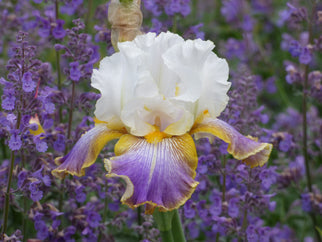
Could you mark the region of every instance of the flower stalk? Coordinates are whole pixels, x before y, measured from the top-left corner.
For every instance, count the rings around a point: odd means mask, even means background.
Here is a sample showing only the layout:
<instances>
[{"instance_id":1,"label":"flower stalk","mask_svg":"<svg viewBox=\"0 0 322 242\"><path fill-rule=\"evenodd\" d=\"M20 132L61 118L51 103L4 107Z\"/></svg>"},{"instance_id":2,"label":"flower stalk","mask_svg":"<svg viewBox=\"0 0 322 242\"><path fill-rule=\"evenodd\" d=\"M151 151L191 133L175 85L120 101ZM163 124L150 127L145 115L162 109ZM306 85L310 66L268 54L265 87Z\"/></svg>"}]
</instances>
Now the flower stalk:
<instances>
[{"instance_id":1,"label":"flower stalk","mask_svg":"<svg viewBox=\"0 0 322 242\"><path fill-rule=\"evenodd\" d=\"M181 242L185 242L186 241L182 225L180 218L179 211L176 209L175 211L174 209L174 213L172 221L172 232L174 240L175 241Z\"/></svg>"},{"instance_id":2,"label":"flower stalk","mask_svg":"<svg viewBox=\"0 0 322 242\"><path fill-rule=\"evenodd\" d=\"M182 227L182 226L179 214L177 209L167 212L161 212L157 210L153 213L153 216L159 230L163 242L184 242L186 241Z\"/></svg>"},{"instance_id":3,"label":"flower stalk","mask_svg":"<svg viewBox=\"0 0 322 242\"><path fill-rule=\"evenodd\" d=\"M312 184L310 168L308 154L308 148L307 121L307 106L308 86L309 66L307 63L304 68L304 78L303 89L302 110L302 120L303 118L302 130L303 136L302 134L303 141L302 139L303 145L303 153L305 164L306 175L307 185L309 192L312 193L313 192L312 188ZM317 221L314 213L310 213L317 241L321 242L322 240L319 231L315 228L317 228ZM313 27L312 25L314 20L310 19L308 19L308 33L309 43L313 43ZM314 1L312 8L311 9L312 13L311 16L315 16L315 10L316 6Z\"/></svg>"},{"instance_id":4,"label":"flower stalk","mask_svg":"<svg viewBox=\"0 0 322 242\"><path fill-rule=\"evenodd\" d=\"M56 59L57 77L57 86L59 91L63 90L62 89L61 73L60 62L60 54L58 50L55 50L56 54ZM59 4L58 0L56 0L55 3L55 16L56 20L59 19ZM61 124L62 120L62 107L59 107L59 121Z\"/></svg>"}]
</instances>

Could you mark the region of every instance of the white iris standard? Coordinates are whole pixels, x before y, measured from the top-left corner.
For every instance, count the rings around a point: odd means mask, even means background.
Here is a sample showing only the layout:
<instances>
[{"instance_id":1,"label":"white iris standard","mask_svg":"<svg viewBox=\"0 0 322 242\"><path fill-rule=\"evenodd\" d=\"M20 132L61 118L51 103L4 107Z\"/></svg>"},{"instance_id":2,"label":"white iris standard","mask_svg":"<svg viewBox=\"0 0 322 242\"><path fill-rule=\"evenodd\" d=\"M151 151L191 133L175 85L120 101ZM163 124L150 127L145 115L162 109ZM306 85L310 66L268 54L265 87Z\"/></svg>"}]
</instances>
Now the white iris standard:
<instances>
[{"instance_id":1,"label":"white iris standard","mask_svg":"<svg viewBox=\"0 0 322 242\"><path fill-rule=\"evenodd\" d=\"M118 44L119 52L103 59L98 70L93 70L92 81L92 86L100 91L101 97L97 102L95 111L96 121L95 127L83 135L75 145L69 154L61 158L57 158L57 162L61 163L52 173L56 176L61 177L68 173L79 176L86 174L84 169L94 163L99 153L107 142L113 139L119 139L115 146L115 157L105 160L105 166L109 177L117 176L123 178L127 182L127 187L121 201L132 208L146 204L146 213L152 213L157 206L160 211L169 211L177 208L186 202L194 191L198 183L195 178L198 159L194 141L192 136L203 137L216 136L229 144L227 151L237 159L241 160L252 167L261 166L266 163L272 148L271 144L257 142L255 138L242 136L231 126L217 118L227 105L228 99L227 92L230 87L228 80L228 66L226 61L218 57L213 51L214 45L211 41L195 40L186 40L175 34L168 32L157 35L153 33L138 36L132 41Z\"/></svg>"},{"instance_id":2,"label":"white iris standard","mask_svg":"<svg viewBox=\"0 0 322 242\"><path fill-rule=\"evenodd\" d=\"M208 110L211 117L216 118L225 107L228 101L227 92L230 86L228 80L228 63L223 59L219 58L212 51L214 45L211 41L193 40L185 40L178 35L167 32L157 36L153 33L139 36L133 41L129 42L119 43L119 52L110 57L106 57L101 61L99 70L93 70L92 86L100 91L102 95L96 106L95 116L100 120L113 124L123 124L132 135L139 136L145 136L159 128L161 132L171 135L181 135L189 131L193 125L195 120L203 111Z\"/></svg>"}]
</instances>

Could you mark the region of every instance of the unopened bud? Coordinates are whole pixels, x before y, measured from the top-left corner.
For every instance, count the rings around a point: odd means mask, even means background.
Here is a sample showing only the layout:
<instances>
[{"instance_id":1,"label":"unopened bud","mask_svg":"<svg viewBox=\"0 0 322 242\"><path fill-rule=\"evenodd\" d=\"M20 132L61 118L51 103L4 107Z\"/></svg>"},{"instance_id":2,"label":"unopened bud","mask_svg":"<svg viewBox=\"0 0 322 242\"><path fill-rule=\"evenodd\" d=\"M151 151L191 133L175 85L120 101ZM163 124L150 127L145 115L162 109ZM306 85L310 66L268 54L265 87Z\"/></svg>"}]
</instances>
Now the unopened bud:
<instances>
[{"instance_id":1,"label":"unopened bud","mask_svg":"<svg viewBox=\"0 0 322 242\"><path fill-rule=\"evenodd\" d=\"M138 35L143 34L140 30L143 19L142 13L140 9L141 0L135 0L131 1L129 0L125 1L115 0L111 0L108 11L108 19L111 24L112 29L111 36L111 41L113 46L116 51L118 50L117 46L117 42L130 41L134 39Z\"/></svg>"}]
</instances>

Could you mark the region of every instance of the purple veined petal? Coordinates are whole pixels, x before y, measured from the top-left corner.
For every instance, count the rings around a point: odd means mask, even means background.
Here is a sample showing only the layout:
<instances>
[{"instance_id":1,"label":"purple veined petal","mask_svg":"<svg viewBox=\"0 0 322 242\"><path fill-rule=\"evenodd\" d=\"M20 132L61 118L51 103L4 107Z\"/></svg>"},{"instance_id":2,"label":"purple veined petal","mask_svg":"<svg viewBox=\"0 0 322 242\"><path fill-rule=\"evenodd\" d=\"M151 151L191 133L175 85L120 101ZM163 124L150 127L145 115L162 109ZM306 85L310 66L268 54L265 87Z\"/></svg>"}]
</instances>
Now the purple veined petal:
<instances>
[{"instance_id":1,"label":"purple veined petal","mask_svg":"<svg viewBox=\"0 0 322 242\"><path fill-rule=\"evenodd\" d=\"M119 131L110 130L104 123L100 123L83 135L77 142L71 151L65 156L56 158L55 162L61 163L52 173L54 176L62 178L68 173L72 175L81 176L85 175L85 171L84 169L92 165L95 161L101 150L102 150L106 143L114 139L120 138L124 134Z\"/></svg>"},{"instance_id":2,"label":"purple veined petal","mask_svg":"<svg viewBox=\"0 0 322 242\"><path fill-rule=\"evenodd\" d=\"M210 134L215 136L221 139L225 142L229 144L227 151L235 157L235 158L244 162L252 168L258 166L263 166L267 162L272 149L272 144L266 143L261 143L256 141L256 139L250 136L245 137L236 130L231 126L223 121L216 119L211 118L207 111L199 118L198 118L195 124L191 129L190 134L196 134L200 137L205 134Z\"/></svg>"},{"instance_id":3,"label":"purple veined petal","mask_svg":"<svg viewBox=\"0 0 322 242\"><path fill-rule=\"evenodd\" d=\"M121 177L126 181L127 185L126 190L121 199L122 203L134 208L147 203L146 213L151 214L157 206L160 211L168 211L176 209L185 203L191 196L198 184L194 179L198 160L194 141L190 135L186 134L185 135L162 139L161 141L149 143L146 139L128 135L122 136L115 147L115 154L117 155L109 160L105 159L105 167L109 173L106 177Z\"/></svg>"}]
</instances>

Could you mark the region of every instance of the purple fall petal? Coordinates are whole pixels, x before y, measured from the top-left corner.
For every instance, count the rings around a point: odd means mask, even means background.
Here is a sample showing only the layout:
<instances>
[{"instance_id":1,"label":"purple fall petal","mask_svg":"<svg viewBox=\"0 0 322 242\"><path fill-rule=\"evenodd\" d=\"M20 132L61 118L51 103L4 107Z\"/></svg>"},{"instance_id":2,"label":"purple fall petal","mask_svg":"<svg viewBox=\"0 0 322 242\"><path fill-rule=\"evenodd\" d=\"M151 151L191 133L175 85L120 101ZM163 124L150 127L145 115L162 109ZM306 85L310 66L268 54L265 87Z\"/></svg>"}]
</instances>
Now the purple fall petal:
<instances>
[{"instance_id":1,"label":"purple fall petal","mask_svg":"<svg viewBox=\"0 0 322 242\"><path fill-rule=\"evenodd\" d=\"M108 177L118 176L126 180L127 188L121 200L124 203L133 208L147 203L146 213L152 213L155 207L159 207L159 211L167 211L175 209L184 204L194 191L198 183L193 179L196 174L195 170L197 166L197 156L195 146L193 140L190 135L186 134L185 135L176 137L162 139L162 141L154 143L147 142L144 138L140 138L129 135L123 136L116 145L115 150L116 157L106 161L106 168L109 172Z\"/></svg>"}]
</instances>

